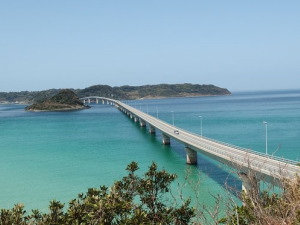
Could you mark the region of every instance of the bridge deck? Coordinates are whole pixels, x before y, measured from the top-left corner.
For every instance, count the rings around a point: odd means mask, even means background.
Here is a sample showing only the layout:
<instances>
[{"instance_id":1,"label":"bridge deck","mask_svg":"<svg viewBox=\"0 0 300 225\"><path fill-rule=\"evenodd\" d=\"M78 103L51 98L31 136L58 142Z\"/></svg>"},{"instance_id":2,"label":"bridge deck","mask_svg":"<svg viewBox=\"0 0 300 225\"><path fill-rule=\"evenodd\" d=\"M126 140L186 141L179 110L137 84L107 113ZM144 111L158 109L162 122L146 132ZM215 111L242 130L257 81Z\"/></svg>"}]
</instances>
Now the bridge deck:
<instances>
[{"instance_id":1,"label":"bridge deck","mask_svg":"<svg viewBox=\"0 0 300 225\"><path fill-rule=\"evenodd\" d=\"M188 147L196 151L203 152L212 156L225 163L246 171L251 170L262 176L267 176L275 178L294 178L296 174L300 174L300 167L296 161L289 160L264 154L250 150L217 141L192 133L172 125L119 101L107 98L103 98L95 96L86 98L97 98L114 103L120 110L125 111L141 119L153 127L159 130L164 134L183 143ZM178 129L178 133L173 132Z\"/></svg>"}]
</instances>

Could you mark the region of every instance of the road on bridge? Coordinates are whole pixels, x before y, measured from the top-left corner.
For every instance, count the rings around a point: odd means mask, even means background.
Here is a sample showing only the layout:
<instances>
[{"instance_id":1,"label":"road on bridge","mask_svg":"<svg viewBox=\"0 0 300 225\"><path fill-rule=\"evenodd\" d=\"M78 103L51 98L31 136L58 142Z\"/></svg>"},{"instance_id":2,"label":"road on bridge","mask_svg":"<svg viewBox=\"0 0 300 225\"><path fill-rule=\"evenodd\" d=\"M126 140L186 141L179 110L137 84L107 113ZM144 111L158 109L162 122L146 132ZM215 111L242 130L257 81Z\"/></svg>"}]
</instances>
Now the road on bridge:
<instances>
[{"instance_id":1,"label":"road on bridge","mask_svg":"<svg viewBox=\"0 0 300 225\"><path fill-rule=\"evenodd\" d=\"M122 111L125 113L138 118L146 123L150 126L161 131L165 135L178 141L183 143L188 148L194 151L203 153L213 157L218 160L233 167L238 168L241 172L247 173L250 171L255 172L257 178L266 180L265 177L278 179L285 178L293 179L298 174L300 174L300 167L298 162L256 152L252 150L235 146L195 134L187 131L163 121L137 109L122 102L117 100L94 96L90 97L82 98L84 100L91 98L97 98L112 103Z\"/></svg>"},{"instance_id":2,"label":"road on bridge","mask_svg":"<svg viewBox=\"0 0 300 225\"><path fill-rule=\"evenodd\" d=\"M258 173L277 178L284 177L294 178L296 174L300 174L300 167L293 161L277 158L250 150L251 149L244 149L239 147L209 139L179 128L163 121L128 105L118 101L116 101L117 105L145 121L151 126L156 128L166 135L181 142L193 150L210 154L227 164L248 170L249 168Z\"/></svg>"}]
</instances>

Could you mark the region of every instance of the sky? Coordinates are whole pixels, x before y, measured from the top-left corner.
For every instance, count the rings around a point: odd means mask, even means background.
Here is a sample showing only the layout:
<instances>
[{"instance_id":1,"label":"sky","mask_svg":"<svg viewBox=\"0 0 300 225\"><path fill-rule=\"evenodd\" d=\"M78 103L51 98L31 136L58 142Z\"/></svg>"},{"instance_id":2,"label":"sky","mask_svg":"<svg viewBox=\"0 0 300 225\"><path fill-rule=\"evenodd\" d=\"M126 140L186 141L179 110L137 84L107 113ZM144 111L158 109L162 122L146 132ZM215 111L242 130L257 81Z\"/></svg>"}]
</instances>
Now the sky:
<instances>
[{"instance_id":1,"label":"sky","mask_svg":"<svg viewBox=\"0 0 300 225\"><path fill-rule=\"evenodd\" d=\"M44 90L54 88L85 88L93 85L104 84L112 86L157 84L164 83L174 84L178 83L211 84L235 91L286 89L300 89L300 1L256 0L235 1L231 0L214 0L210 1L198 0L78 0L16 0L12 1L0 0L0 92Z\"/></svg>"}]
</instances>

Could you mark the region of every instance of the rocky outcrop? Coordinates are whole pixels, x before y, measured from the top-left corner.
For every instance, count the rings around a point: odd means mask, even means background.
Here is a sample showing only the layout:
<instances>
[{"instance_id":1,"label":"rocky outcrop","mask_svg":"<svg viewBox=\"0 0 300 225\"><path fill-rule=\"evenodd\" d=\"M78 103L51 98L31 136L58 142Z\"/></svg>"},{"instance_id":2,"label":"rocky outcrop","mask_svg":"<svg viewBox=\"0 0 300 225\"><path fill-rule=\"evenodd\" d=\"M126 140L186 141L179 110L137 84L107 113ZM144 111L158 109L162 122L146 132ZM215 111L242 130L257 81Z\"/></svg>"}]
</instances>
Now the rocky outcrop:
<instances>
[{"instance_id":1,"label":"rocky outcrop","mask_svg":"<svg viewBox=\"0 0 300 225\"><path fill-rule=\"evenodd\" d=\"M48 99L44 101L37 103L35 103L31 105L26 107L25 110L30 111L59 111L74 110L85 109L90 107L83 104L83 103L74 92L68 89L64 89L59 92L59 93Z\"/></svg>"}]
</instances>

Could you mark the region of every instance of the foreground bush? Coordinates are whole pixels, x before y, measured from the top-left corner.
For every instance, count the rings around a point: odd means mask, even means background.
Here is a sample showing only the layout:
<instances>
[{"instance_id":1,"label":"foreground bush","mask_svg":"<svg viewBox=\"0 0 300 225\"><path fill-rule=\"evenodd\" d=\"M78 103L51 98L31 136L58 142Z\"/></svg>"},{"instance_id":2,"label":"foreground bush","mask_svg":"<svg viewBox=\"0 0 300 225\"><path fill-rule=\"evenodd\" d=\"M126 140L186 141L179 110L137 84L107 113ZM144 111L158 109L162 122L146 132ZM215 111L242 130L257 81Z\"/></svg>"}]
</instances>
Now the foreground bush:
<instances>
[{"instance_id":1,"label":"foreground bush","mask_svg":"<svg viewBox=\"0 0 300 225\"><path fill-rule=\"evenodd\" d=\"M216 202L216 208L209 212L210 218L207 218L202 212L207 207L194 209L190 206L190 200L183 201L182 205L178 205L176 200L167 193L170 191L170 184L176 179L176 175L170 174L164 170L158 170L157 165L153 163L143 177L136 175L136 171L139 169L137 163L133 162L126 167L128 174L119 181L115 182L110 188L103 186L99 188L88 189L87 193L83 194L79 194L77 198L70 201L67 209L64 209L64 205L58 201L51 201L49 205L49 213L42 213L36 209L29 213L24 210L24 206L20 204L16 205L11 209L2 209L0 213L0 225L105 225L130 224L134 225L139 224L179 224L203 224L252 225L300 225L300 176L293 180L282 180L283 189L281 194L276 194L265 191L260 193L254 192L247 195L242 194L241 198L244 203L243 206L238 206L233 202L234 207L229 207L228 216L221 219L217 219L226 213L219 210L220 202Z\"/></svg>"},{"instance_id":2,"label":"foreground bush","mask_svg":"<svg viewBox=\"0 0 300 225\"><path fill-rule=\"evenodd\" d=\"M178 206L167 197L166 193L170 191L170 184L175 180L176 175L167 173L165 170L158 171L156 163L152 163L148 170L143 177L137 176L135 172L139 169L137 163L133 162L127 166L128 175L121 180L114 183L112 187L101 186L99 189L94 188L88 190L86 194L79 194L78 198L70 201L67 210L64 210L64 205L58 201L51 201L49 205L49 213L42 213L37 210L32 210L31 214L27 215L23 205L17 204L13 209L2 209L0 213L0 225L75 225L122 224L188 224L194 215L194 210L190 206L190 200L185 201L182 205Z\"/></svg>"},{"instance_id":3,"label":"foreground bush","mask_svg":"<svg viewBox=\"0 0 300 225\"><path fill-rule=\"evenodd\" d=\"M296 180L282 180L282 186L283 186L281 194L272 193L265 191L259 194L252 193L248 195L242 195L241 197L244 204L243 206L238 206L232 209L231 213L228 217L218 221L223 224L238 225L300 225L300 177L296 177Z\"/></svg>"}]
</instances>

